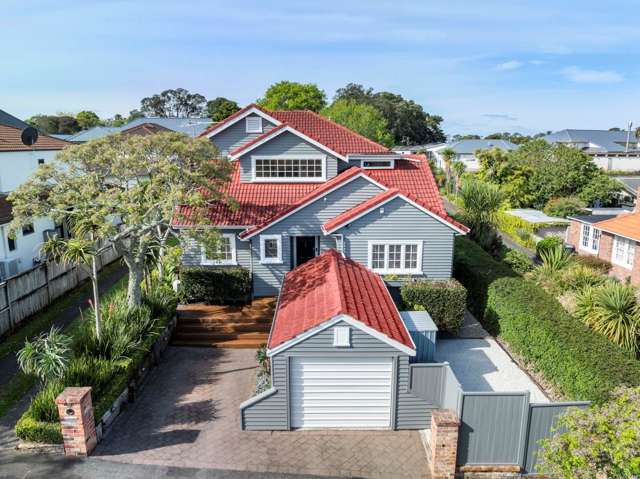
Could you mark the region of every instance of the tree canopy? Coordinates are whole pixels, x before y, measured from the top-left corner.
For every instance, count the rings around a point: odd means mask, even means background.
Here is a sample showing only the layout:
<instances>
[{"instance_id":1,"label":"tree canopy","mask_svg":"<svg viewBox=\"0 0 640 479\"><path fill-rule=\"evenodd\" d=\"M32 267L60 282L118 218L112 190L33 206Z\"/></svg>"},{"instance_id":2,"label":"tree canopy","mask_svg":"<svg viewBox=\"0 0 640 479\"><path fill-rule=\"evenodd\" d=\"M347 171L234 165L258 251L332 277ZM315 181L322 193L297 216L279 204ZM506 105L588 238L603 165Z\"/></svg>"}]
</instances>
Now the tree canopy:
<instances>
[{"instance_id":1,"label":"tree canopy","mask_svg":"<svg viewBox=\"0 0 640 479\"><path fill-rule=\"evenodd\" d=\"M394 143L394 139L388 129L386 120L383 116L380 111L373 106L348 100L338 100L322 110L321 114L342 125L376 142L391 147Z\"/></svg>"},{"instance_id":2,"label":"tree canopy","mask_svg":"<svg viewBox=\"0 0 640 479\"><path fill-rule=\"evenodd\" d=\"M595 165L589 156L579 150L560 144L551 144L541 139L536 139L523 144L516 150L506 152L499 149L484 150L477 154L481 166L480 177L489 182L500 185L511 207L529 207L542 208L551 198L576 196L589 204L598 199L604 204L610 202L615 191L620 187Z\"/></svg>"},{"instance_id":3,"label":"tree canopy","mask_svg":"<svg viewBox=\"0 0 640 479\"><path fill-rule=\"evenodd\" d=\"M76 118L69 114L47 115L40 114L30 117L25 122L34 127L43 133L48 134L74 134L81 130L81 128Z\"/></svg>"},{"instance_id":4,"label":"tree canopy","mask_svg":"<svg viewBox=\"0 0 640 479\"><path fill-rule=\"evenodd\" d=\"M257 100L258 104L269 110L309 110L318 112L326 106L326 93L314 84L306 83L306 84L288 81L281 81L270 86L266 91L264 97Z\"/></svg>"},{"instance_id":5,"label":"tree canopy","mask_svg":"<svg viewBox=\"0 0 640 479\"><path fill-rule=\"evenodd\" d=\"M147 258L167 231L177 205L191 205L196 213L190 219L198 226L210 226L203 209L207 201L216 200L227 201L220 188L228 180L232 167L229 161L219 157L217 150L208 139L193 139L181 133L168 132L145 136L111 135L79 145L70 146L58 154L54 162L44 164L24 183L10 194L14 218L9 228L14 231L42 216L48 216L58 223L64 221L76 224L81 218L84 229L93 239L114 247L121 255L129 270L128 300L130 305L140 304L140 287ZM213 241L216 236L215 229L208 227L198 232L204 241Z\"/></svg>"},{"instance_id":6,"label":"tree canopy","mask_svg":"<svg viewBox=\"0 0 640 479\"><path fill-rule=\"evenodd\" d=\"M203 95L196 93L192 93L185 89L181 88L164 90L160 93L142 99L140 111L147 116L170 117L193 117L202 116L206 100Z\"/></svg>"},{"instance_id":7,"label":"tree canopy","mask_svg":"<svg viewBox=\"0 0 640 479\"><path fill-rule=\"evenodd\" d=\"M81 130L88 129L102 124L100 117L94 112L85 110L80 112L76 115L76 120Z\"/></svg>"},{"instance_id":8,"label":"tree canopy","mask_svg":"<svg viewBox=\"0 0 640 479\"><path fill-rule=\"evenodd\" d=\"M236 102L223 97L218 97L213 100L208 101L206 107L207 111L207 115L212 121L217 122L222 120L226 118L240 109L239 105Z\"/></svg>"},{"instance_id":9,"label":"tree canopy","mask_svg":"<svg viewBox=\"0 0 640 479\"><path fill-rule=\"evenodd\" d=\"M389 131L393 136L395 144L408 145L441 142L446 141L446 137L441 129L440 125L443 120L440 116L428 114L424 111L423 107L412 100L407 100L400 95L384 91L374 92L372 88L366 88L359 84L349 83L344 87L337 90L333 101L347 100L370 105L378 109L387 121Z\"/></svg>"}]
</instances>

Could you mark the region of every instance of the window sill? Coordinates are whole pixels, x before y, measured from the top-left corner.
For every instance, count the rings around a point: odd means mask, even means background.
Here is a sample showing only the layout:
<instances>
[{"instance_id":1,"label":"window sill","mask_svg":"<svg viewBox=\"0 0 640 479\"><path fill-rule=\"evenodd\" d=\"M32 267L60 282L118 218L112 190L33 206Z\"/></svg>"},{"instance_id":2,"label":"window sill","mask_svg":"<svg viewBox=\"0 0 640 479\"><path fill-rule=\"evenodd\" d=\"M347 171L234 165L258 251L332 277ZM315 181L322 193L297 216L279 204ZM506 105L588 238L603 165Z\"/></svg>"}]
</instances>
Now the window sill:
<instances>
[{"instance_id":1,"label":"window sill","mask_svg":"<svg viewBox=\"0 0 640 479\"><path fill-rule=\"evenodd\" d=\"M385 275L423 275L423 272L420 270L378 270L369 268L372 269L370 270L378 274Z\"/></svg>"},{"instance_id":2,"label":"window sill","mask_svg":"<svg viewBox=\"0 0 640 479\"><path fill-rule=\"evenodd\" d=\"M254 183L322 183L327 181L326 178L310 178L288 177L275 177L273 178L253 178L252 181Z\"/></svg>"},{"instance_id":3,"label":"window sill","mask_svg":"<svg viewBox=\"0 0 640 479\"><path fill-rule=\"evenodd\" d=\"M260 260L260 264L275 265L280 265L284 263L282 260Z\"/></svg>"},{"instance_id":4,"label":"window sill","mask_svg":"<svg viewBox=\"0 0 640 479\"><path fill-rule=\"evenodd\" d=\"M584 247L581 247L577 248L581 251L582 251L586 252L590 254L596 255L598 254L598 250L595 250Z\"/></svg>"},{"instance_id":5,"label":"window sill","mask_svg":"<svg viewBox=\"0 0 640 479\"><path fill-rule=\"evenodd\" d=\"M620 267L630 271L633 269L633 265L630 265L618 263L614 261L610 261L612 265Z\"/></svg>"},{"instance_id":6,"label":"window sill","mask_svg":"<svg viewBox=\"0 0 640 479\"><path fill-rule=\"evenodd\" d=\"M238 262L218 262L212 261L210 262L201 262L200 265L203 266L238 266Z\"/></svg>"}]
</instances>

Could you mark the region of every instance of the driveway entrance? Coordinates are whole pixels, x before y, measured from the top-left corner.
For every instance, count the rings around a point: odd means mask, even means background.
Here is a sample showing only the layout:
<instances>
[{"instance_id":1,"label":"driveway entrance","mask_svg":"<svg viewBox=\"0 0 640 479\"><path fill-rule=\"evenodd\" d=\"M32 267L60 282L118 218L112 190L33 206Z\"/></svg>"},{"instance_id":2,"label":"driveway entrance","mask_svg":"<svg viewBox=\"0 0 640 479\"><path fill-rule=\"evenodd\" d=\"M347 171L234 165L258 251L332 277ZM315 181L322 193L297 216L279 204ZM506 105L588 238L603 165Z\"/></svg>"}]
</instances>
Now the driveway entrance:
<instances>
[{"instance_id":1,"label":"driveway entrance","mask_svg":"<svg viewBox=\"0 0 640 479\"><path fill-rule=\"evenodd\" d=\"M306 474L339 477L395 478L410 479L429 477L426 456L418 431L305 431L281 432L241 431L238 405L252 395L256 369L255 350L170 347L165 354L162 364L152 372L147 385L140 396L116 421L111 431L94 452L94 456L114 461L140 464L266 472Z\"/></svg>"}]
</instances>

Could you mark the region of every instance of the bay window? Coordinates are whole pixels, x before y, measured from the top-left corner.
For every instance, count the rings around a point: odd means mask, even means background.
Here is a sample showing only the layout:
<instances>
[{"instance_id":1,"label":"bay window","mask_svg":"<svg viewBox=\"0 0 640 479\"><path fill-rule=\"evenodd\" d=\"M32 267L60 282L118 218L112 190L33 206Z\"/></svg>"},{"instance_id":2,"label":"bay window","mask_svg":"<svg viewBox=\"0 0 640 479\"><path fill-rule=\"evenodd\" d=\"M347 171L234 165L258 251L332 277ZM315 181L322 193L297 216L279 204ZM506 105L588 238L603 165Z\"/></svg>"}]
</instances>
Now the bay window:
<instances>
[{"instance_id":1,"label":"bay window","mask_svg":"<svg viewBox=\"0 0 640 479\"><path fill-rule=\"evenodd\" d=\"M612 263L630 269L633 267L635 252L635 241L618 236L614 236L612 255Z\"/></svg>"},{"instance_id":2,"label":"bay window","mask_svg":"<svg viewBox=\"0 0 640 479\"><path fill-rule=\"evenodd\" d=\"M202 245L201 248L201 265L236 265L236 251L235 234L223 234L219 239L216 247L209 249Z\"/></svg>"},{"instance_id":3,"label":"bay window","mask_svg":"<svg viewBox=\"0 0 640 479\"><path fill-rule=\"evenodd\" d=\"M369 241L369 259L368 264L370 269L378 273L417 274L421 274L422 258L422 241Z\"/></svg>"}]
</instances>

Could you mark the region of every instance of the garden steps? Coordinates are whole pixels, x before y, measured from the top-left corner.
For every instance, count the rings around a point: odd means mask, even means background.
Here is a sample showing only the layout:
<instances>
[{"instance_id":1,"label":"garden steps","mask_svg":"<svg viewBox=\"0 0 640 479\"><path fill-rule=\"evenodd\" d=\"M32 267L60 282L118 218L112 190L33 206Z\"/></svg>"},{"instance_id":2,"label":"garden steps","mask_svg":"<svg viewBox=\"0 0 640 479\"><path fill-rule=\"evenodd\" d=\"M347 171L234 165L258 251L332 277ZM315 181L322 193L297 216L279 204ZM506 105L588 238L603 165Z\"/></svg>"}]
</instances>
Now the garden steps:
<instances>
[{"instance_id":1,"label":"garden steps","mask_svg":"<svg viewBox=\"0 0 640 479\"><path fill-rule=\"evenodd\" d=\"M228 348L248 348L255 349L267 342L276 306L276 298L258 298L248 305L240 306L231 306L196 304L179 305L178 310L177 326L174 332L172 344L182 346L198 346Z\"/></svg>"}]
</instances>

